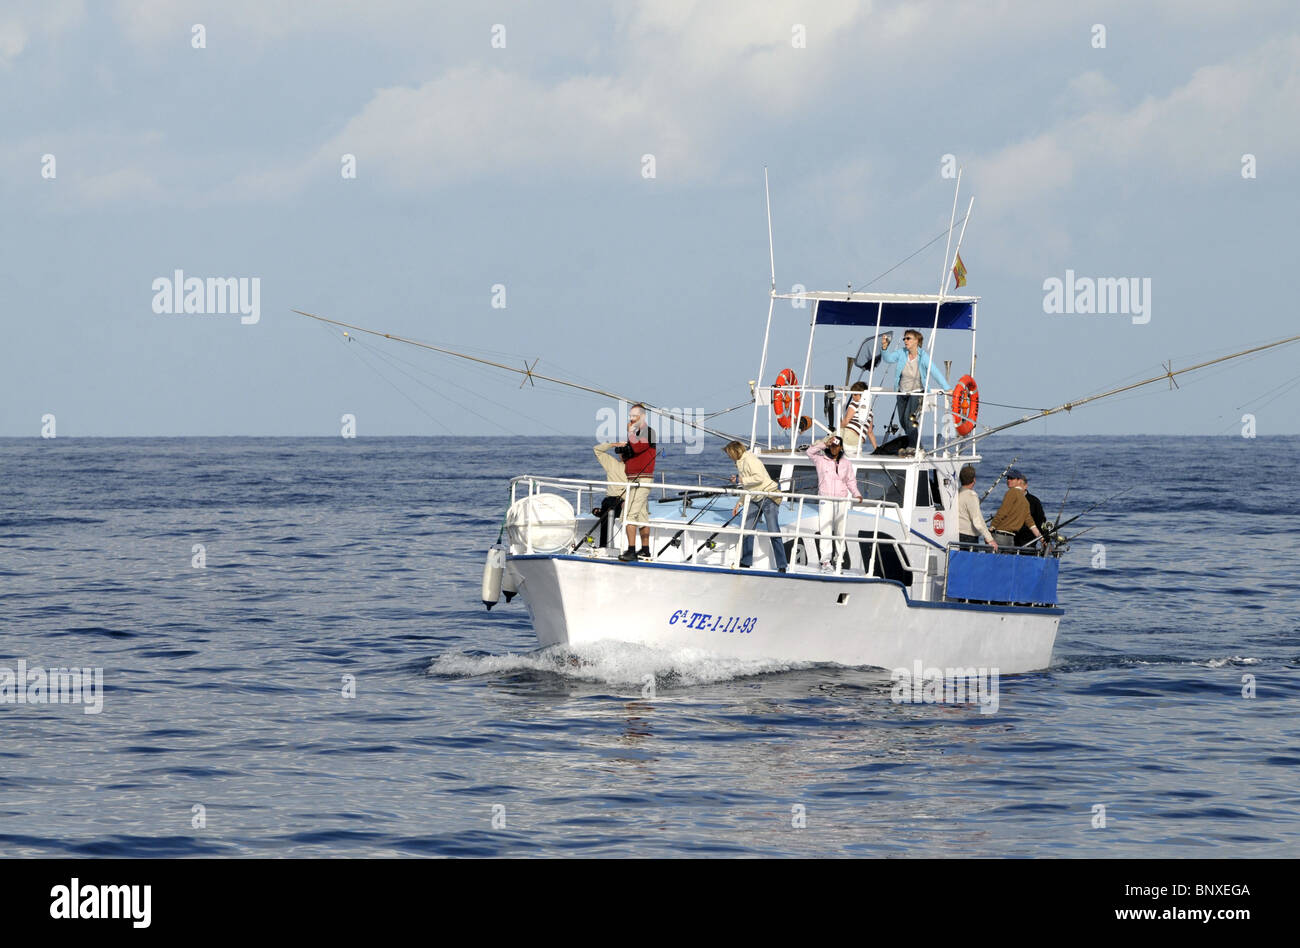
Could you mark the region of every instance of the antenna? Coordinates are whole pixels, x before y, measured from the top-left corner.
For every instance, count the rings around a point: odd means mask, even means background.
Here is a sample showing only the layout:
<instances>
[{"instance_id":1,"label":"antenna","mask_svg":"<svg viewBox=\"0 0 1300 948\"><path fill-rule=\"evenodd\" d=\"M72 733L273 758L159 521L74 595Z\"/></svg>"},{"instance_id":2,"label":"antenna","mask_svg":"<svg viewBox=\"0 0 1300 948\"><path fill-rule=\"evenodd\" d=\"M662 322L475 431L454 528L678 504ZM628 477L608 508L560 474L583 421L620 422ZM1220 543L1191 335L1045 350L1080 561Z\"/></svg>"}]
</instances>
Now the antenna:
<instances>
[{"instance_id":1,"label":"antenna","mask_svg":"<svg viewBox=\"0 0 1300 948\"><path fill-rule=\"evenodd\" d=\"M774 249L773 241L772 222L770 200L770 188L768 180L768 168L764 165L765 192L766 198L767 217L769 236L769 250L771 269L771 291L775 292L776 283L775 278Z\"/></svg>"}]
</instances>

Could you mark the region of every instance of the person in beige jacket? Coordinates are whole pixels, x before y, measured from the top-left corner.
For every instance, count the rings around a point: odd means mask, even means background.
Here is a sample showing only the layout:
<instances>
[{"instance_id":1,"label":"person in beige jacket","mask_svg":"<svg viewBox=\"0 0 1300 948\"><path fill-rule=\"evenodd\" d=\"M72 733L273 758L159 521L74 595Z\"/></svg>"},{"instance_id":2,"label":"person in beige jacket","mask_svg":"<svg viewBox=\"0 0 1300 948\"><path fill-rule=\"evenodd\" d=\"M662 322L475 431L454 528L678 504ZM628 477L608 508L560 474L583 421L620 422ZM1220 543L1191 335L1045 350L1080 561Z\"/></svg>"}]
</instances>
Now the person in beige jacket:
<instances>
[{"instance_id":1,"label":"person in beige jacket","mask_svg":"<svg viewBox=\"0 0 1300 948\"><path fill-rule=\"evenodd\" d=\"M772 479L761 461L744 447L741 441L731 441L722 449L736 463L738 484L744 490L761 492L772 496L750 497L748 512L745 521L745 530L752 530L762 516L766 532L775 534L780 532L778 512L781 499L779 487ZM787 560L783 541L777 536L771 536L773 560L779 572L787 572ZM755 536L748 532L743 538L740 563L740 568L750 568L752 564ZM743 497L733 508L733 517L740 513L743 502Z\"/></svg>"},{"instance_id":2,"label":"person in beige jacket","mask_svg":"<svg viewBox=\"0 0 1300 948\"><path fill-rule=\"evenodd\" d=\"M969 464L962 467L959 473L960 488L957 500L959 542L965 544L977 544L981 538L996 552L998 547L990 532L980 509L980 500L974 488L976 477L975 468Z\"/></svg>"},{"instance_id":3,"label":"person in beige jacket","mask_svg":"<svg viewBox=\"0 0 1300 948\"><path fill-rule=\"evenodd\" d=\"M595 445L593 449L596 458L601 465L606 475L606 493L599 508L593 509L593 513L600 521L600 533L599 548L606 549L609 538L609 529L613 521L621 515L626 490L627 478L623 460L608 453L618 445L609 441Z\"/></svg>"}]
</instances>

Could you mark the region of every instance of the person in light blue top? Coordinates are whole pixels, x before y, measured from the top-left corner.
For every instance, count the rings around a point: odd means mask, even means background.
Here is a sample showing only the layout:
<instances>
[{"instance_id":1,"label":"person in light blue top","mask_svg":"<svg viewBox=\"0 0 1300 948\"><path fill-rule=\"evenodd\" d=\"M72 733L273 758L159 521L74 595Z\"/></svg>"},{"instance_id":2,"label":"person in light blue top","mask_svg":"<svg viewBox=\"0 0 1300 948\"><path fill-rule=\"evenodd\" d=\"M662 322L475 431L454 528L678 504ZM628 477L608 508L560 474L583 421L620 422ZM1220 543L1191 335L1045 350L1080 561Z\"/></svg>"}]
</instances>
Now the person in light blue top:
<instances>
[{"instance_id":1,"label":"person in light blue top","mask_svg":"<svg viewBox=\"0 0 1300 948\"><path fill-rule=\"evenodd\" d=\"M900 392L899 401L900 420L904 434L908 439L908 449L915 449L918 438L918 423L923 404L922 393L926 390L940 390L946 392L950 386L939 367L932 365L929 357L922 347L923 337L919 331L908 329L903 336L903 351L888 351L888 340L883 344L886 349L880 360L889 365L887 383L881 386Z\"/></svg>"}]
</instances>

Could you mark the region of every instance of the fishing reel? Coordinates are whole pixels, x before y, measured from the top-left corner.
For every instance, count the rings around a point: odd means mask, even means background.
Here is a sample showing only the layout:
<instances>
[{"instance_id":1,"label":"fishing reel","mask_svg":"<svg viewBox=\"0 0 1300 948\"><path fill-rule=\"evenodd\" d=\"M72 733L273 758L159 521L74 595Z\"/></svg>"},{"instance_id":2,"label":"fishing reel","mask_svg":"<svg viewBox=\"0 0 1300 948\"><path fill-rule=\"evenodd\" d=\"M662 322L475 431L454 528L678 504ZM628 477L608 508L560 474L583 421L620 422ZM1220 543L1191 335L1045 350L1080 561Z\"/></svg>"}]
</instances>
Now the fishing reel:
<instances>
[{"instance_id":1,"label":"fishing reel","mask_svg":"<svg viewBox=\"0 0 1300 948\"><path fill-rule=\"evenodd\" d=\"M1042 545L1043 555L1060 555L1068 551L1068 539L1061 537L1057 531L1057 524L1052 521L1045 521L1038 526L1043 539Z\"/></svg>"}]
</instances>

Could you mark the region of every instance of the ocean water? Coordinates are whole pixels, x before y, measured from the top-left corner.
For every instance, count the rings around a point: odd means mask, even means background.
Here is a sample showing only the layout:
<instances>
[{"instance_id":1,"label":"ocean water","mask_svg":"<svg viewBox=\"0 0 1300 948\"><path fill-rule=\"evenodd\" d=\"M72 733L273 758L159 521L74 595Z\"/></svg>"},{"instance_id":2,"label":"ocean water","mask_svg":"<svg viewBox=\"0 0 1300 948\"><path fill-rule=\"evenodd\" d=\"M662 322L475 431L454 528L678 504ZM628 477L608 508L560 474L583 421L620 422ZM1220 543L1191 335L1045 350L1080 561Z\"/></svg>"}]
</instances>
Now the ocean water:
<instances>
[{"instance_id":1,"label":"ocean water","mask_svg":"<svg viewBox=\"0 0 1300 948\"><path fill-rule=\"evenodd\" d=\"M1300 623L1293 477L1298 438L1008 438L985 441L982 486L1015 455L1052 517L1071 483L1066 516L1129 488L1075 524L1088 529L1062 561L1063 622L1049 670L1002 679L995 714L969 705L895 704L880 670L730 661L700 651L665 652L608 643L575 655L538 651L521 601L484 611L478 589L485 549L496 539L512 474L598 475L585 440L371 439L0 439L0 666L102 668L102 710L90 715L83 704L0 704L0 846L7 855L188 856L460 855L483 856L1300 856ZM669 454L660 469L724 475L730 464L713 444L703 455ZM656 697L641 698L642 675L657 675Z\"/></svg>"}]
</instances>

